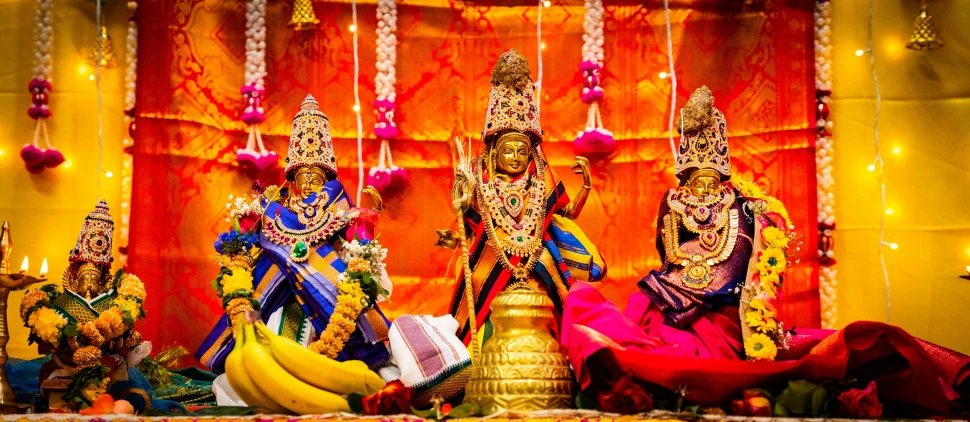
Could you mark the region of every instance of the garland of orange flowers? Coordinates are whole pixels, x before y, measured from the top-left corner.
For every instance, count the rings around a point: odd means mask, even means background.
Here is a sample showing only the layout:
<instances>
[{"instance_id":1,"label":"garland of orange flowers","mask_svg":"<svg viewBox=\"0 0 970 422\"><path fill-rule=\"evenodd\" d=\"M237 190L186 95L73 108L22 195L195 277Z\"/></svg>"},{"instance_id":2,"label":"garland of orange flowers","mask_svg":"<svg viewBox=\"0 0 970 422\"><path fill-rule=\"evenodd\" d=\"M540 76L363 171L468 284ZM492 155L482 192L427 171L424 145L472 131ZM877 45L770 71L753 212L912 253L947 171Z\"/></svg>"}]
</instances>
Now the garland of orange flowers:
<instances>
[{"instance_id":1,"label":"garland of orange flowers","mask_svg":"<svg viewBox=\"0 0 970 422\"><path fill-rule=\"evenodd\" d=\"M744 313L744 322L754 333L744 339L744 349L749 360L774 360L779 349L787 350L790 340L790 334L785 331L783 323L777 319L777 299L788 268L788 253L789 243L795 237L787 210L779 200L763 193L758 185L744 179L735 179L731 181L747 201L749 210L767 223L760 233L756 233L766 246L758 255L757 270L752 277L751 281L744 286L750 300L746 303L742 302ZM772 213L782 216L784 227L776 227L763 215Z\"/></svg>"},{"instance_id":2,"label":"garland of orange flowers","mask_svg":"<svg viewBox=\"0 0 970 422\"><path fill-rule=\"evenodd\" d=\"M318 339L309 345L309 349L332 359L336 358L345 345L351 335L356 329L356 320L365 307L366 297L359 284L354 282L342 282L338 287L340 293L337 298L337 304L327 326Z\"/></svg>"}]
</instances>

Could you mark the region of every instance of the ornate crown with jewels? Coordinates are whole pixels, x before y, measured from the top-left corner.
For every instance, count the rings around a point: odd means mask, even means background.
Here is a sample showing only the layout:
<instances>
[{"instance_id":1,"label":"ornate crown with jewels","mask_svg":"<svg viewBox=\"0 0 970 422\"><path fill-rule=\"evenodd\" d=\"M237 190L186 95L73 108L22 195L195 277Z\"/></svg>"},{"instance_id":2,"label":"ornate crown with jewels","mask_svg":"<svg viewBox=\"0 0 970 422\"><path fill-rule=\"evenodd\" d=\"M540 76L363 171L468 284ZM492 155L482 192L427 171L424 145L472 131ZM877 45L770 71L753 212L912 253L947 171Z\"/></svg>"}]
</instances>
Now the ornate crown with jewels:
<instances>
[{"instance_id":1,"label":"ornate crown with jewels","mask_svg":"<svg viewBox=\"0 0 970 422\"><path fill-rule=\"evenodd\" d=\"M105 200L101 200L86 218L75 246L70 253L69 262L73 263L80 262L89 262L100 265L110 266L112 259L112 241L114 224Z\"/></svg>"},{"instance_id":2,"label":"ornate crown with jewels","mask_svg":"<svg viewBox=\"0 0 970 422\"><path fill-rule=\"evenodd\" d=\"M493 70L491 80L492 84L483 133L483 140L488 141L489 136L506 130L512 130L532 135L534 144L538 145L542 139L542 132L540 124L535 88L531 79L528 61L523 55L514 50L510 50L499 57Z\"/></svg>"},{"instance_id":3,"label":"ornate crown with jewels","mask_svg":"<svg viewBox=\"0 0 970 422\"><path fill-rule=\"evenodd\" d=\"M294 116L285 170L286 177L289 179L297 168L304 166L319 166L326 170L331 178L337 175L336 159L334 155L328 117L319 109L319 105L312 95L308 95L302 103L301 110Z\"/></svg>"},{"instance_id":4,"label":"ornate crown with jewels","mask_svg":"<svg viewBox=\"0 0 970 422\"><path fill-rule=\"evenodd\" d=\"M681 136L676 165L676 173L679 177L688 170L705 168L714 170L721 174L724 181L731 176L730 159L726 129L726 120L722 112L713 107L714 97L708 87L704 86L694 91L687 104L682 110L677 126Z\"/></svg>"}]
</instances>

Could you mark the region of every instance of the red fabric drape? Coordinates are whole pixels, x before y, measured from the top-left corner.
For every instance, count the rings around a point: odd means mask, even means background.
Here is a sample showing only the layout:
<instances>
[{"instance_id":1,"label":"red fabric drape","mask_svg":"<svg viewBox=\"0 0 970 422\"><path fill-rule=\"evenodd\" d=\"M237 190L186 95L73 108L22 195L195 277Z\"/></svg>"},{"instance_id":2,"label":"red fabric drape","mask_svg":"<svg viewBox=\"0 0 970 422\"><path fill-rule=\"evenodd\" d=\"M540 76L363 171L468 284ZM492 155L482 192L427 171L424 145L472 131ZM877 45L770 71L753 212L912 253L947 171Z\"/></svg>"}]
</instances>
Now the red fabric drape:
<instances>
[{"instance_id":1,"label":"red fabric drape","mask_svg":"<svg viewBox=\"0 0 970 422\"><path fill-rule=\"evenodd\" d=\"M221 214L229 195L247 192L254 177L233 165L235 150L245 144L246 132L239 118L243 104L245 1L156 0L139 2L139 69L129 270L143 278L149 291L143 333L157 344L198 345L221 310L209 284L216 273L211 243L226 226ZM435 228L449 228L450 153L446 142L456 135L477 137L482 127L492 65L499 54L512 47L528 56L536 77L535 8L483 1L474 3L402 4L398 7L397 119L403 138L392 142L396 164L408 168L410 184L402 193L385 195L385 210L378 229L390 253L386 264L396 287L390 303L383 307L391 318L404 312L444 314L453 277L447 276L452 251L435 248ZM811 0L764 2L676 1L672 16L679 105L702 83L711 87L717 106L727 115L734 171L756 180L787 204L797 229L805 238L800 259L785 287L784 317L789 326L818 326L820 318L815 255L814 65L812 4ZM609 276L600 289L612 300L624 304L637 279L660 263L654 244L656 203L674 182L672 154L666 135L671 81L657 77L667 66L663 4L606 3L603 123L618 139L618 149L610 159L592 163L594 190L578 223L609 261ZM350 190L356 190L356 126L353 111L353 59L350 4L316 1L313 6L322 23L315 31L293 32L288 26L290 2L270 2L267 7L267 120L261 127L269 147L284 156L291 119L307 92L314 94L331 120L341 179ZM583 7L571 4L546 8L543 14L544 67L541 115L546 137L544 150L572 195L582 182L567 169L573 158L570 140L584 127L587 107L579 101ZM374 5L359 5L360 80L366 167L377 163L378 143L371 134L376 21ZM279 174L258 175L266 184L278 181Z\"/></svg>"}]
</instances>

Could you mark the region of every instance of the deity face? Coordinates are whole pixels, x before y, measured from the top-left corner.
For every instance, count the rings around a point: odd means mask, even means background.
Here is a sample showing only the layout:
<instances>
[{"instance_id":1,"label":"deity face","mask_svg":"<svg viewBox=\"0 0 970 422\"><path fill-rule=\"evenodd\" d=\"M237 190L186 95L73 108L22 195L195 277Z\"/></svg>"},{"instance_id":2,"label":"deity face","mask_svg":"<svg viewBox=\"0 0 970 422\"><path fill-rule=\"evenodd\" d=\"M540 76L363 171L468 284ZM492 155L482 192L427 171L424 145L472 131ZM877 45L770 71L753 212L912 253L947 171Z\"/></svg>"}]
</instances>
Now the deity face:
<instances>
[{"instance_id":1,"label":"deity face","mask_svg":"<svg viewBox=\"0 0 970 422\"><path fill-rule=\"evenodd\" d=\"M530 139L526 135L516 132L504 135L497 140L493 157L495 166L498 173L512 177L520 175L528 168L532 151Z\"/></svg>"},{"instance_id":2,"label":"deity face","mask_svg":"<svg viewBox=\"0 0 970 422\"><path fill-rule=\"evenodd\" d=\"M296 189L296 193L301 199L305 199L313 193L319 192L327 181L326 175L323 169L317 166L305 166L297 169L294 174L293 181Z\"/></svg>"},{"instance_id":3,"label":"deity face","mask_svg":"<svg viewBox=\"0 0 970 422\"><path fill-rule=\"evenodd\" d=\"M85 298L89 299L102 293L102 271L100 267L95 264L88 262L84 262L77 271L77 279L74 287L75 293Z\"/></svg>"},{"instance_id":4,"label":"deity face","mask_svg":"<svg viewBox=\"0 0 970 422\"><path fill-rule=\"evenodd\" d=\"M691 192L692 195L699 198L702 198L717 192L720 186L720 177L718 173L712 170L706 169L701 169L693 172L688 180L686 185Z\"/></svg>"}]
</instances>

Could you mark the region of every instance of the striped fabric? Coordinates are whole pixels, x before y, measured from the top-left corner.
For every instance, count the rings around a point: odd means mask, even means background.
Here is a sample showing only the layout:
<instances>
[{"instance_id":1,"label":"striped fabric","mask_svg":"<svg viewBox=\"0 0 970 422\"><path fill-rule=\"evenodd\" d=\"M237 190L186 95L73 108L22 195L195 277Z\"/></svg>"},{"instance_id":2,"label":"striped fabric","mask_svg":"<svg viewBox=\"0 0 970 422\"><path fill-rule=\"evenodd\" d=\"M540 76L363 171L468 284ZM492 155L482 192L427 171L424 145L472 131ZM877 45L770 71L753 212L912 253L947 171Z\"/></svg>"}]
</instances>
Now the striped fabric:
<instances>
[{"instance_id":1,"label":"striped fabric","mask_svg":"<svg viewBox=\"0 0 970 422\"><path fill-rule=\"evenodd\" d=\"M394 320L388 335L393 362L400 370L402 383L419 391L432 388L445 379L471 365L470 355L467 349L454 333L458 330L458 322L450 314L440 317L404 315Z\"/></svg>"}]
</instances>

